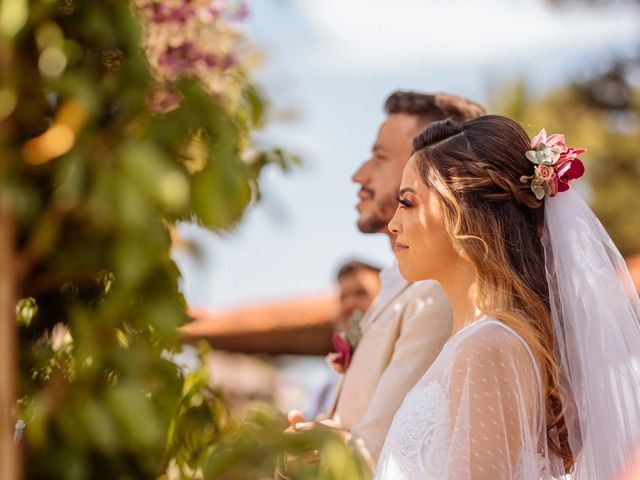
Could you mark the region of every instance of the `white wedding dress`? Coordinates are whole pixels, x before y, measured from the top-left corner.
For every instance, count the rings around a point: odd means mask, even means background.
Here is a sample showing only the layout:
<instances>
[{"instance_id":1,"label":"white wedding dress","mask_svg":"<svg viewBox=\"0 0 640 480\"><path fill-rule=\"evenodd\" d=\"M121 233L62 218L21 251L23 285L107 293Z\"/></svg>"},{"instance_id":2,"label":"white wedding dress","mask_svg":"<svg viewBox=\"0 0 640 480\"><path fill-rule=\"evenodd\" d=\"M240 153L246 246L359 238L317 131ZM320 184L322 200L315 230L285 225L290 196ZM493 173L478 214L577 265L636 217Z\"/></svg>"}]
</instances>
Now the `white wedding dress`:
<instances>
[{"instance_id":1,"label":"white wedding dress","mask_svg":"<svg viewBox=\"0 0 640 480\"><path fill-rule=\"evenodd\" d=\"M392 423L378 462L375 478L380 480L437 479L457 480L510 479L526 480L551 478L546 443L545 422L539 371L532 352L520 336L500 321L484 317L459 331L450 338L433 364L406 396Z\"/></svg>"},{"instance_id":2,"label":"white wedding dress","mask_svg":"<svg viewBox=\"0 0 640 480\"><path fill-rule=\"evenodd\" d=\"M566 475L561 461L548 448L540 376L531 351L523 340L504 324L492 319L481 319L452 336L428 371L407 395L390 428L376 470L376 479L535 480L557 478L576 480L615 480L634 466L636 452L640 450L640 300L622 256L593 212L575 192L571 190L545 200L544 232L542 236L554 337L554 353L559 372L558 390L567 409L564 416L568 443L574 455L575 469Z\"/></svg>"}]
</instances>

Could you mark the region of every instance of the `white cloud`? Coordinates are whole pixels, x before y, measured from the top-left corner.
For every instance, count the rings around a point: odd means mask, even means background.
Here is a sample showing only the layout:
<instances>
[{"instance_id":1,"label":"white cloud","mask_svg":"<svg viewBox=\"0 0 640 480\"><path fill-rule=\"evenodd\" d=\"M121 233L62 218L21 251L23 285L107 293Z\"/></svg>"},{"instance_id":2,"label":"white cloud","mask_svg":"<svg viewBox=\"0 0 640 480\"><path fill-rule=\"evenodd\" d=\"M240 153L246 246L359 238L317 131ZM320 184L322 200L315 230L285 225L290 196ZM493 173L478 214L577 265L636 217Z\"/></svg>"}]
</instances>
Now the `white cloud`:
<instances>
[{"instance_id":1,"label":"white cloud","mask_svg":"<svg viewBox=\"0 0 640 480\"><path fill-rule=\"evenodd\" d=\"M485 64L504 61L505 57L517 61L540 62L555 54L559 49L583 54L627 44L631 41L640 41L640 31L638 24L640 9L634 6L552 8L544 0L451 0L447 1L427 0L304 0L293 4L318 38L317 48L308 57L320 68L336 67L376 73L427 62L433 65L448 65L466 62Z\"/></svg>"}]
</instances>

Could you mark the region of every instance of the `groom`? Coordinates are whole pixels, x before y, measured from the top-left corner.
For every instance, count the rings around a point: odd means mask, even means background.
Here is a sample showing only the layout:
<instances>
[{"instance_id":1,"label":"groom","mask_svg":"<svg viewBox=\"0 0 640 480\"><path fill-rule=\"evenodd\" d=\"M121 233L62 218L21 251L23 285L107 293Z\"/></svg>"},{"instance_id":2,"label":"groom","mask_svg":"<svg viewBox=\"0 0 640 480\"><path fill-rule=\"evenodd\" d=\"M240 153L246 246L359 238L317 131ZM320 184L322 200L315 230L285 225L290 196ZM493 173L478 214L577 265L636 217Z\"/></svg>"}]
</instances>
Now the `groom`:
<instances>
[{"instance_id":1,"label":"groom","mask_svg":"<svg viewBox=\"0 0 640 480\"><path fill-rule=\"evenodd\" d=\"M322 421L323 424L348 431L351 441L369 465L374 467L395 413L400 406L405 395L425 372L439 353L450 333L452 312L442 289L436 281L408 282L402 278L395 263L382 271L380 294L361 321L362 336L338 387L336 399L328 420ZM369 159L360 166L353 176L353 181L360 185L357 226L362 233L382 233L389 237L392 249L395 239L386 228L397 207L397 197L403 169L411 154L413 138L432 122L449 118L462 121L484 115L484 107L457 96L442 93L434 95L412 92L397 91L389 96L385 104L386 118L379 130ZM296 424L297 429L312 428L315 422ZM290 414L291 423L302 422L304 418Z\"/></svg>"}]
</instances>

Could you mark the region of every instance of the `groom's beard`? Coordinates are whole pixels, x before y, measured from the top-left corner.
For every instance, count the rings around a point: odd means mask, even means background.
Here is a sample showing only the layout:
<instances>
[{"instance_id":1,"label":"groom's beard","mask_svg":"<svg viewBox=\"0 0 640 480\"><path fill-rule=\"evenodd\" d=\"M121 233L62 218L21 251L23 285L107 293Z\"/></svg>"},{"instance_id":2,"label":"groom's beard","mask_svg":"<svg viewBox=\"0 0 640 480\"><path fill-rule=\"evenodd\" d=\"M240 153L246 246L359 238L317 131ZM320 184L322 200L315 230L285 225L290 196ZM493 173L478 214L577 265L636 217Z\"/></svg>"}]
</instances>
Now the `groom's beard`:
<instances>
[{"instance_id":1,"label":"groom's beard","mask_svg":"<svg viewBox=\"0 0 640 480\"><path fill-rule=\"evenodd\" d=\"M361 215L357 223L358 229L363 233L388 233L388 224L395 212L397 205L397 199L393 196L389 196L386 198L376 200L374 192L370 201L371 202L376 202L374 211L366 215Z\"/></svg>"}]
</instances>

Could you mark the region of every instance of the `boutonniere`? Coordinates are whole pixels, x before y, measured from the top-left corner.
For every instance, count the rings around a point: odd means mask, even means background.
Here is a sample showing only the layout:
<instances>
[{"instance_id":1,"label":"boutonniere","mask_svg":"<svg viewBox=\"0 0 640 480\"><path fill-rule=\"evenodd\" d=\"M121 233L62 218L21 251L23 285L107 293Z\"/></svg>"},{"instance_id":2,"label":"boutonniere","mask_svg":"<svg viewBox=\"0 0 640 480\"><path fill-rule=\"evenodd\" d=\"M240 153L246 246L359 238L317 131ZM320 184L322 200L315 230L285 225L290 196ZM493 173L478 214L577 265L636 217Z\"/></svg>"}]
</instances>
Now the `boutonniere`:
<instances>
[{"instance_id":1,"label":"boutonniere","mask_svg":"<svg viewBox=\"0 0 640 480\"><path fill-rule=\"evenodd\" d=\"M351 359L354 351L361 338L362 334L360 323L363 316L362 310L355 310L348 322L348 327L346 331L334 333L332 339L334 351L328 354L326 359L332 369L338 373L344 373L350 365Z\"/></svg>"}]
</instances>

